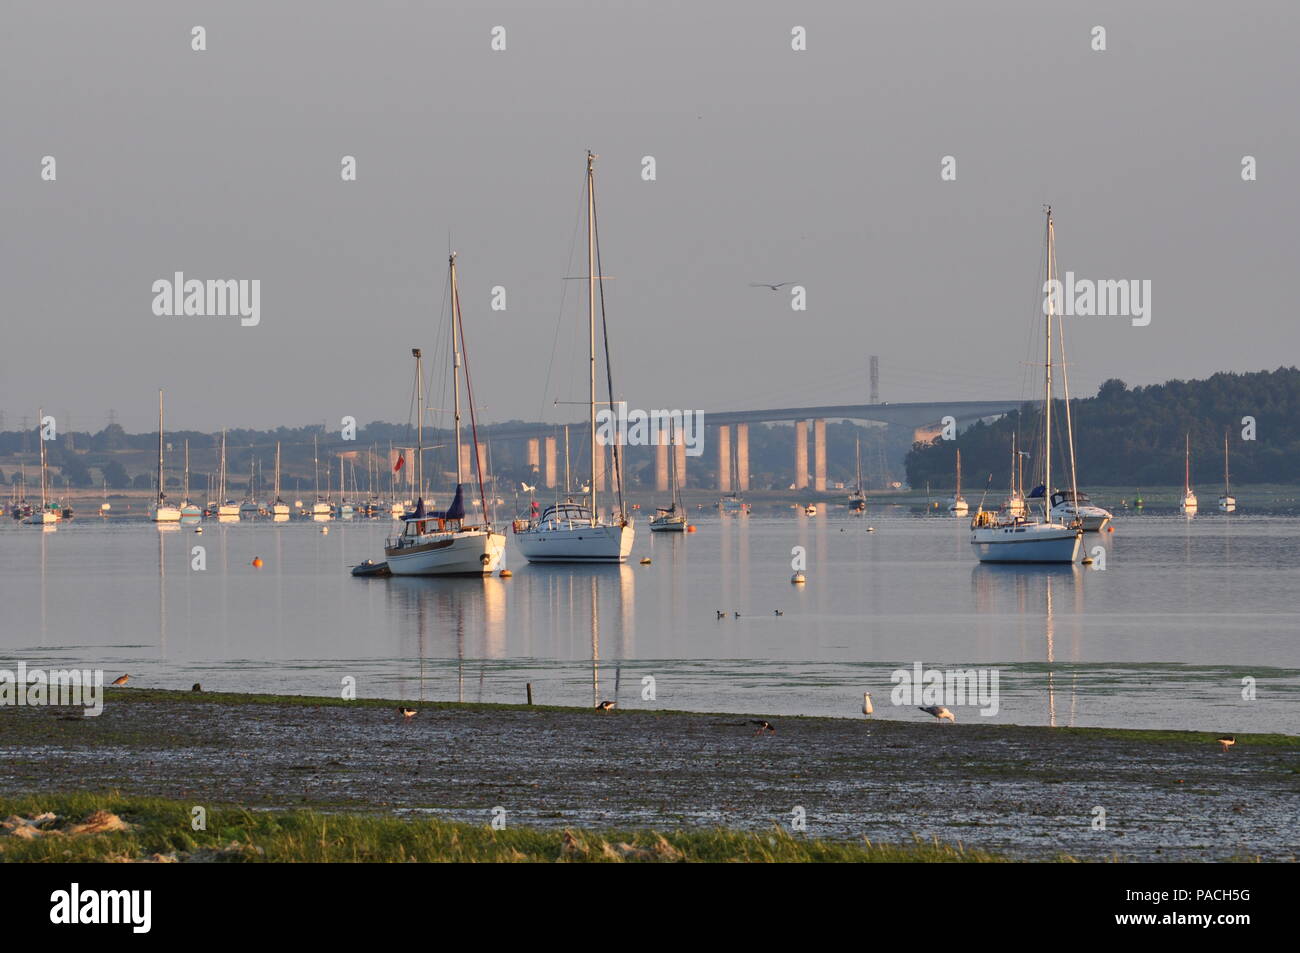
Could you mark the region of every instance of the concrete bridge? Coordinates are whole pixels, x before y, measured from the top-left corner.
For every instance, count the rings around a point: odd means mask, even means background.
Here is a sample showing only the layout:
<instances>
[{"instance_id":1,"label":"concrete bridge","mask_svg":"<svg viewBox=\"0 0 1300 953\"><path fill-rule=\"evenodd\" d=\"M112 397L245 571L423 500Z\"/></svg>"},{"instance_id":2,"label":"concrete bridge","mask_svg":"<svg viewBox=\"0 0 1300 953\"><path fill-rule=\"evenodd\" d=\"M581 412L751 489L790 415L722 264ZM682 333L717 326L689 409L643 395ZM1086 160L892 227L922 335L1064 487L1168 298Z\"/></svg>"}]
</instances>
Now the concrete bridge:
<instances>
[{"instance_id":1,"label":"concrete bridge","mask_svg":"<svg viewBox=\"0 0 1300 953\"><path fill-rule=\"evenodd\" d=\"M931 440L941 432L944 417L952 417L959 429L981 419L1000 416L1024 405L1018 400L876 403L711 412L704 412L705 425L717 428L714 443L719 492L745 491L749 489L748 427L752 423L793 422L794 487L811 487L818 492L826 491L826 420L844 419L868 421L911 430L911 442ZM523 424L492 427L492 440L519 439L527 440L527 461L546 487L557 485L557 436L538 436L539 432L555 433L555 425ZM663 492L668 489L669 450L666 442L656 445L656 491ZM680 486L685 484L687 458L684 446L678 446L674 455ZM575 439L585 440L587 423L570 424ZM597 488L604 490L605 470L598 459ZM812 423L812 463L809 467L808 423ZM733 487L733 453L736 478Z\"/></svg>"}]
</instances>

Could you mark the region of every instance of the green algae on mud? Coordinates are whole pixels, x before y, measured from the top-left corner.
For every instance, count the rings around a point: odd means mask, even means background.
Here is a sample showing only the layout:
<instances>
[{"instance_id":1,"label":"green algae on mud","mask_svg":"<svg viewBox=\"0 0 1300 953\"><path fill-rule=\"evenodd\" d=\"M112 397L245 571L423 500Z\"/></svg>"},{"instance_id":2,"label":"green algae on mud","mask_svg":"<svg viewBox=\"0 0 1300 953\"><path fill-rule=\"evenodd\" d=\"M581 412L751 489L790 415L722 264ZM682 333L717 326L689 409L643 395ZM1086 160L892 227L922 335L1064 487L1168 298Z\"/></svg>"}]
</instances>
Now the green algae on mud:
<instances>
[{"instance_id":1,"label":"green algae on mud","mask_svg":"<svg viewBox=\"0 0 1300 953\"><path fill-rule=\"evenodd\" d=\"M130 826L129 830L95 834L49 834L28 839L0 835L0 862L465 862L867 862L986 863L1007 861L997 854L932 841L890 845L801 837L775 827L770 832L741 832L722 829L659 832L652 830L613 831L502 829L436 820L326 814L313 811L264 812L230 807L207 809L204 830L193 831L191 805L162 799L129 797L114 793L0 798L0 817L35 817L50 811L60 817L79 818L107 810Z\"/></svg>"}]
</instances>

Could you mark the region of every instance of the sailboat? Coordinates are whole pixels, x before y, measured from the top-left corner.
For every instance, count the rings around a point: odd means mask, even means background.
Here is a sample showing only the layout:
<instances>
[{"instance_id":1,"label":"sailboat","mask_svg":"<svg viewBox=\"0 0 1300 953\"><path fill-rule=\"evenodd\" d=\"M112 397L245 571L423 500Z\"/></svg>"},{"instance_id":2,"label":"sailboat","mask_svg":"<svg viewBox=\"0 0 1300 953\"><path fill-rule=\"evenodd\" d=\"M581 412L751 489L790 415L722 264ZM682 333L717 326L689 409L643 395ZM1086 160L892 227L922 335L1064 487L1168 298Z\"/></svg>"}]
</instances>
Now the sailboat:
<instances>
[{"instance_id":1,"label":"sailboat","mask_svg":"<svg viewBox=\"0 0 1300 953\"><path fill-rule=\"evenodd\" d=\"M261 509L256 500L256 457L250 454L250 474L245 498L240 505L240 511L241 517L253 518L260 514Z\"/></svg>"},{"instance_id":2,"label":"sailboat","mask_svg":"<svg viewBox=\"0 0 1300 953\"><path fill-rule=\"evenodd\" d=\"M849 494L848 503L849 511L860 513L866 510L866 497L863 487L862 479L860 445L860 437L855 439L856 455L856 482L854 490Z\"/></svg>"},{"instance_id":3,"label":"sailboat","mask_svg":"<svg viewBox=\"0 0 1300 953\"><path fill-rule=\"evenodd\" d=\"M954 496L950 499L948 509L953 515L964 516L968 511L968 504L961 495L961 453L959 447L956 452L956 484Z\"/></svg>"},{"instance_id":4,"label":"sailboat","mask_svg":"<svg viewBox=\"0 0 1300 953\"><path fill-rule=\"evenodd\" d=\"M971 543L980 562L1019 563L1075 563L1079 559L1083 530L1077 519L1068 524L1052 521L1047 489L1051 486L1053 387L1052 325L1055 314L1055 296L1049 293L1047 303L1045 380L1043 414L1045 444L1043 482L1031 495L1031 499L1042 499L1042 520L1016 516L1003 518L980 507L971 521ZM1047 288L1055 275L1054 226L1050 206L1046 209L1047 223ZM1074 476L1072 467L1071 482L1073 487ZM1066 403L1068 414L1068 393Z\"/></svg>"},{"instance_id":5,"label":"sailboat","mask_svg":"<svg viewBox=\"0 0 1300 953\"><path fill-rule=\"evenodd\" d=\"M608 522L600 517L597 496L597 461L603 453L596 440L596 333L597 279L597 245L595 209L594 153L587 152L586 188L588 268L589 389L591 482L589 504L567 500L549 505L537 519L524 524L516 523L517 541L524 556L531 562L596 562L623 563L630 554L634 539L634 524L620 508ZM621 499L620 456L616 444L614 451L617 492Z\"/></svg>"},{"instance_id":6,"label":"sailboat","mask_svg":"<svg viewBox=\"0 0 1300 953\"><path fill-rule=\"evenodd\" d=\"M669 508L659 508L656 515L649 522L649 527L652 532L670 532L685 533L687 525L687 514L679 499L677 458L676 453L676 438L670 420L669 429L669 479L671 495L671 503Z\"/></svg>"},{"instance_id":7,"label":"sailboat","mask_svg":"<svg viewBox=\"0 0 1300 953\"><path fill-rule=\"evenodd\" d=\"M1223 512L1234 512L1236 508L1236 500L1230 493L1228 453L1228 436L1225 430L1224 445L1224 492L1218 501L1219 509Z\"/></svg>"},{"instance_id":8,"label":"sailboat","mask_svg":"<svg viewBox=\"0 0 1300 953\"><path fill-rule=\"evenodd\" d=\"M150 518L153 522L164 523L178 522L181 517L180 509L167 501L165 490L164 459L163 406L163 391L159 389L159 420L156 499L150 511Z\"/></svg>"},{"instance_id":9,"label":"sailboat","mask_svg":"<svg viewBox=\"0 0 1300 953\"><path fill-rule=\"evenodd\" d=\"M339 514L341 519L351 519L354 514L355 508L353 503L348 499L347 492L347 487L344 469L344 456L341 452L339 456L340 466L340 497Z\"/></svg>"},{"instance_id":10,"label":"sailboat","mask_svg":"<svg viewBox=\"0 0 1300 953\"><path fill-rule=\"evenodd\" d=\"M201 508L190 499L190 469L189 446L188 439L184 443L184 460L183 501L180 509L181 519L183 523L191 524L200 521L202 514Z\"/></svg>"},{"instance_id":11,"label":"sailboat","mask_svg":"<svg viewBox=\"0 0 1300 953\"><path fill-rule=\"evenodd\" d=\"M1184 491L1180 505L1181 511L1187 515L1194 515L1198 509L1198 500L1191 487L1190 480L1190 435L1185 433L1185 474Z\"/></svg>"},{"instance_id":12,"label":"sailboat","mask_svg":"<svg viewBox=\"0 0 1300 953\"><path fill-rule=\"evenodd\" d=\"M31 509L22 520L25 525L45 525L56 524L62 520L62 508L48 499L47 454L41 424L44 417L43 408L38 410L37 423L37 440L39 445L41 501L39 509Z\"/></svg>"},{"instance_id":13,"label":"sailboat","mask_svg":"<svg viewBox=\"0 0 1300 953\"><path fill-rule=\"evenodd\" d=\"M315 490L316 497L312 505L311 512L312 518L317 521L330 519L333 512L332 504L320 494L319 474L319 460L317 435L313 434L313 455Z\"/></svg>"},{"instance_id":14,"label":"sailboat","mask_svg":"<svg viewBox=\"0 0 1300 953\"><path fill-rule=\"evenodd\" d=\"M493 530L485 495L471 380L464 339L456 269L456 253L449 256L451 346L454 434L453 453L456 463L456 488L451 504L444 511L426 511L423 497L418 495L414 512L404 518L402 535L389 539L385 549L388 569L395 575L481 575L493 573L500 565L506 547L506 536ZM481 522L466 525L465 482L462 468L460 371L463 357L465 361L465 384L470 403L470 420L474 465L482 509ZM422 487L424 395L421 350L411 350L416 362L417 392L417 445L415 457L415 487Z\"/></svg>"},{"instance_id":15,"label":"sailboat","mask_svg":"<svg viewBox=\"0 0 1300 953\"><path fill-rule=\"evenodd\" d=\"M274 498L269 510L276 521L283 521L288 519L290 515L290 506L281 499L281 444L277 440L274 477Z\"/></svg>"},{"instance_id":16,"label":"sailboat","mask_svg":"<svg viewBox=\"0 0 1300 953\"><path fill-rule=\"evenodd\" d=\"M221 443L219 476L218 481L218 499L217 514L219 520L231 521L239 519L240 507L237 502L227 497L227 467L226 444L226 432L223 428Z\"/></svg>"}]
</instances>

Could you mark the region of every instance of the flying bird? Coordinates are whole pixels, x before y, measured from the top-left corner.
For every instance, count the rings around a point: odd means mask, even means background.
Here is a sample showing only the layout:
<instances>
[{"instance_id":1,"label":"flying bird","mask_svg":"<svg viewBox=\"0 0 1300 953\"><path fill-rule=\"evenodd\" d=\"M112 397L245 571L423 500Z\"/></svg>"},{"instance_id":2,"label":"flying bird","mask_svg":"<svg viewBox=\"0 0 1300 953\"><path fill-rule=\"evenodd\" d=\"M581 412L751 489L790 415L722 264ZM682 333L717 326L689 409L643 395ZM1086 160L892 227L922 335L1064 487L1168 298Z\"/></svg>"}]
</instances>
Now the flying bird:
<instances>
[{"instance_id":1,"label":"flying bird","mask_svg":"<svg viewBox=\"0 0 1300 953\"><path fill-rule=\"evenodd\" d=\"M111 683L114 686L122 686L126 685L130 678L129 674L123 674Z\"/></svg>"},{"instance_id":2,"label":"flying bird","mask_svg":"<svg viewBox=\"0 0 1300 953\"><path fill-rule=\"evenodd\" d=\"M778 291L784 286L793 284L795 282L787 281L778 284L764 283L750 283L750 287L761 287L768 288L774 291Z\"/></svg>"},{"instance_id":3,"label":"flying bird","mask_svg":"<svg viewBox=\"0 0 1300 953\"><path fill-rule=\"evenodd\" d=\"M531 486L525 483L521 482L521 487L524 493L530 493L535 492L537 486L533 485Z\"/></svg>"},{"instance_id":4,"label":"flying bird","mask_svg":"<svg viewBox=\"0 0 1300 953\"><path fill-rule=\"evenodd\" d=\"M1229 735L1225 735L1216 739L1221 746L1222 751L1226 753L1231 746L1235 745L1235 736Z\"/></svg>"},{"instance_id":5,"label":"flying bird","mask_svg":"<svg viewBox=\"0 0 1300 953\"><path fill-rule=\"evenodd\" d=\"M396 709L407 721L416 715L417 711L416 709L403 706Z\"/></svg>"},{"instance_id":6,"label":"flying bird","mask_svg":"<svg viewBox=\"0 0 1300 953\"><path fill-rule=\"evenodd\" d=\"M864 692L863 699L863 704L862 711L864 715L871 715L874 710L873 705L871 700L871 696L869 692Z\"/></svg>"},{"instance_id":7,"label":"flying bird","mask_svg":"<svg viewBox=\"0 0 1300 953\"><path fill-rule=\"evenodd\" d=\"M766 732L775 733L776 731L775 727L769 722L765 720L751 720L749 723L757 726L755 733L757 735L761 734L766 731Z\"/></svg>"},{"instance_id":8,"label":"flying bird","mask_svg":"<svg viewBox=\"0 0 1300 953\"><path fill-rule=\"evenodd\" d=\"M941 721L945 718L955 723L955 717L951 711L943 706L929 706L927 707L920 707L921 710L933 716L937 719Z\"/></svg>"},{"instance_id":9,"label":"flying bird","mask_svg":"<svg viewBox=\"0 0 1300 953\"><path fill-rule=\"evenodd\" d=\"M605 700L596 705L596 711L607 712L617 707L615 701Z\"/></svg>"}]
</instances>

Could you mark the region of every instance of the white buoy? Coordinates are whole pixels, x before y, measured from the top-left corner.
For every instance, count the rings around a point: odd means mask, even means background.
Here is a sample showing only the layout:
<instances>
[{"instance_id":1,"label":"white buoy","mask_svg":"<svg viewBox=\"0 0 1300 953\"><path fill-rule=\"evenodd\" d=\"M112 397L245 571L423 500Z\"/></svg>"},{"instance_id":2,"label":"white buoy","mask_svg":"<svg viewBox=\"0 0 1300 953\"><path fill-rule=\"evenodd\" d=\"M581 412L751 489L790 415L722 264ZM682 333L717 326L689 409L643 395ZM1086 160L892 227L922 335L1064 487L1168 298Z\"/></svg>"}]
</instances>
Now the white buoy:
<instances>
[{"instance_id":1,"label":"white buoy","mask_svg":"<svg viewBox=\"0 0 1300 953\"><path fill-rule=\"evenodd\" d=\"M322 525L320 529L320 534L328 534L329 530L328 526Z\"/></svg>"},{"instance_id":2,"label":"white buoy","mask_svg":"<svg viewBox=\"0 0 1300 953\"><path fill-rule=\"evenodd\" d=\"M802 572L795 572L791 578L791 584L803 584L806 582L806 578Z\"/></svg>"}]
</instances>

